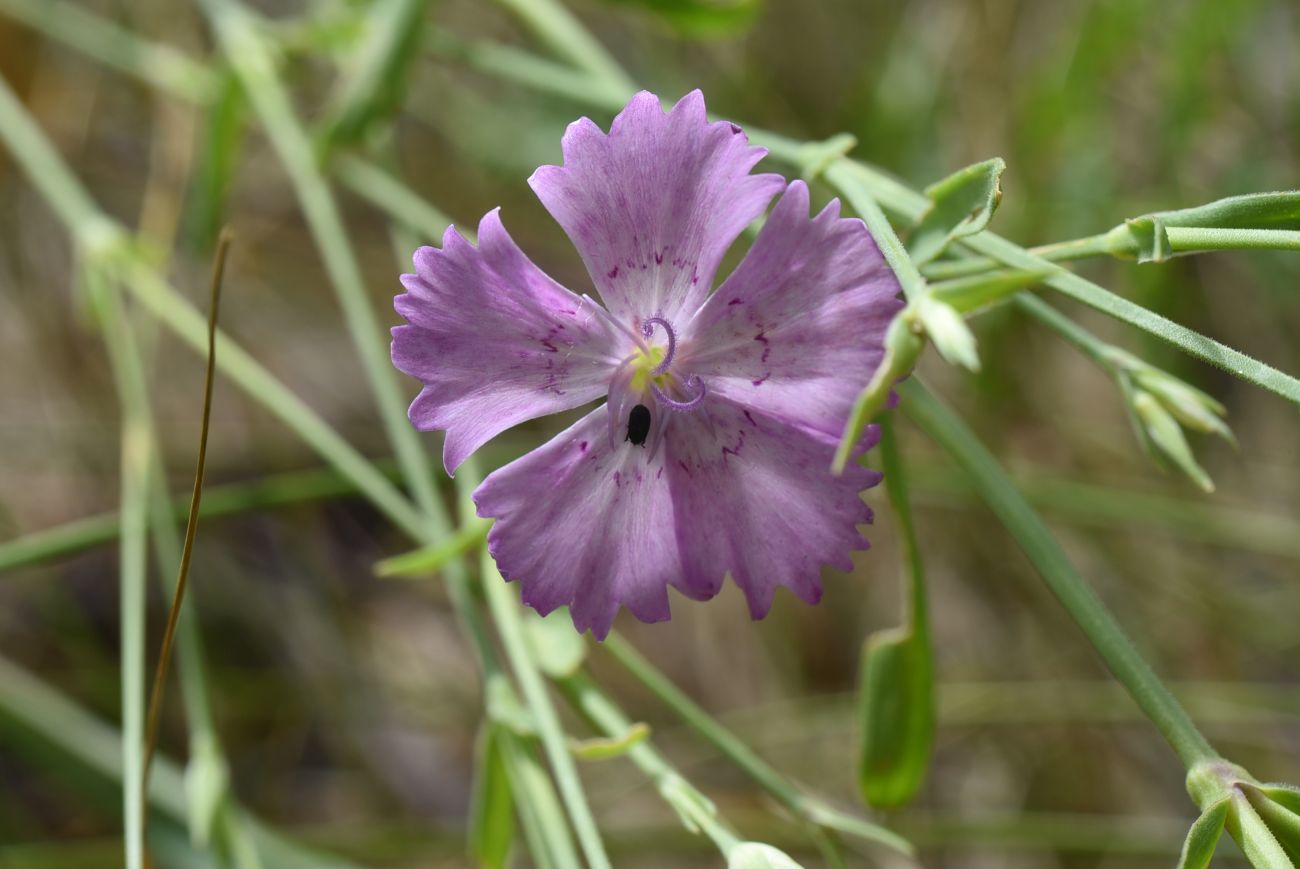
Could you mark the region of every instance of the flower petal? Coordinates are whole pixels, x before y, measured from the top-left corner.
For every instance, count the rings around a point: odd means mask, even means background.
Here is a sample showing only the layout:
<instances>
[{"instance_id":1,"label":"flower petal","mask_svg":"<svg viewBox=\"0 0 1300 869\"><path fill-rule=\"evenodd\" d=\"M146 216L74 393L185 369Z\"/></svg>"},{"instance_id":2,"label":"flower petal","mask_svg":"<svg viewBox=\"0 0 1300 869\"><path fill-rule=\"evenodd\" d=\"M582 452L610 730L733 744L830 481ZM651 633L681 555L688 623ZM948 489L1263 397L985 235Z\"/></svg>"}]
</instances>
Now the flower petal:
<instances>
[{"instance_id":1,"label":"flower petal","mask_svg":"<svg viewBox=\"0 0 1300 869\"><path fill-rule=\"evenodd\" d=\"M671 320L682 311L693 312L706 297L720 259L746 225L761 215L784 181L779 175L749 175L766 150L749 146L747 138L733 123L708 123L702 94L696 89L682 98L670 112L664 114L656 95L639 92L614 120L607 136L587 117L569 126L562 143L564 166L541 166L530 179L530 185L579 250L594 283L611 312L620 317L661 315Z\"/></svg>"},{"instance_id":2,"label":"flower petal","mask_svg":"<svg viewBox=\"0 0 1300 869\"><path fill-rule=\"evenodd\" d=\"M521 581L524 602L544 614L567 604L577 628L604 639L621 605L645 622L669 618L668 585L695 600L716 596L729 572L744 592L754 619L767 614L777 585L785 585L810 604L819 600L821 564L850 569L849 551L868 546L856 526L872 520L858 492L877 483L881 475L853 464L840 478L828 473L835 442L712 396L699 412L671 416L659 453L623 442L609 445L607 407L602 406L541 447L490 475L473 494L479 515L497 520L489 536L489 548L505 579Z\"/></svg>"},{"instance_id":3,"label":"flower petal","mask_svg":"<svg viewBox=\"0 0 1300 869\"><path fill-rule=\"evenodd\" d=\"M793 181L778 202L747 255L687 327L679 368L704 377L712 392L825 435L839 438L855 396L881 362L886 328L904 303L897 297L901 287L861 220L840 218L838 200L833 200L820 214L810 219L808 189L802 181Z\"/></svg>"},{"instance_id":4,"label":"flower petal","mask_svg":"<svg viewBox=\"0 0 1300 869\"><path fill-rule=\"evenodd\" d=\"M713 393L701 411L675 416L664 443L684 576L718 579L728 572L746 595L752 617L759 620L769 611L777 586L782 584L807 603L816 603L821 595L820 569L824 563L846 571L852 567L849 551L869 547L857 526L871 522L872 512L859 493L881 481L881 474L852 463L839 478L831 475L829 468L838 438L819 435ZM873 444L879 432L874 427L864 446Z\"/></svg>"},{"instance_id":5,"label":"flower petal","mask_svg":"<svg viewBox=\"0 0 1300 869\"><path fill-rule=\"evenodd\" d=\"M607 408L602 406L544 445L489 475L473 495L479 516L497 519L489 535L489 549L506 580L520 580L524 602L544 614L567 604L578 631L590 630L599 639L606 637L619 607L624 605L641 621L660 621L669 618L667 586L678 581L682 571L676 545L673 507L661 459L650 463L646 449L622 441L611 446L607 434Z\"/></svg>"},{"instance_id":6,"label":"flower petal","mask_svg":"<svg viewBox=\"0 0 1300 869\"><path fill-rule=\"evenodd\" d=\"M526 257L506 232L495 209L481 219L478 247L473 247L451 227L444 236L442 250L422 246L414 256L416 274L401 277L407 292L395 297L395 308L410 324L393 328L392 359L396 368L423 381L424 388L409 409L410 419L419 430L445 429L444 464L450 474L476 449L503 430L526 420L576 407L603 396L610 373L617 364L610 335L585 302L555 282Z\"/></svg>"}]
</instances>

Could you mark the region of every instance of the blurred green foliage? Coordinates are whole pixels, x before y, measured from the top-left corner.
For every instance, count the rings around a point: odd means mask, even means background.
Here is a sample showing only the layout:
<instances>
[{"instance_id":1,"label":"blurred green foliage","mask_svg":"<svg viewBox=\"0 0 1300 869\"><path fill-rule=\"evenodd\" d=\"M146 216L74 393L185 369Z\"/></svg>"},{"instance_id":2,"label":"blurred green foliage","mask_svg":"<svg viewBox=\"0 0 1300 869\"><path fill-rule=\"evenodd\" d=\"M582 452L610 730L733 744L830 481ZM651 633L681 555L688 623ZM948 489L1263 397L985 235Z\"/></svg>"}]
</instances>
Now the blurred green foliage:
<instances>
[{"instance_id":1,"label":"blurred green foliage","mask_svg":"<svg viewBox=\"0 0 1300 869\"><path fill-rule=\"evenodd\" d=\"M669 99L701 86L714 112L803 140L851 132L862 156L920 189L973 162L1006 159L993 230L1026 246L1101 233L1129 216L1173 210L1235 194L1293 186L1300 168L1300 10L1285 0L1064 0L1060 3L849 0L579 0L568 6L634 78ZM273 827L371 866L461 866L466 823L486 865L502 862L506 796L539 784L503 781L501 757L533 751L500 727L479 737L480 683L441 584L376 580L373 565L412 546L347 486L313 473L319 461L268 413L228 387L219 387L208 479L232 487L231 510L201 527L192 591L209 656L209 685L235 794ZM1296 771L1300 747L1298 551L1300 486L1293 407L1070 303L1058 306L1100 336L1202 389L1226 408L1240 448L1194 435L1196 456L1219 487L1213 498L1151 468L1135 444L1116 385L1072 347L1007 305L975 318L982 370L970 375L927 358L922 369L1032 494L1070 553L1221 746L1248 767ZM1169 866L1192 815L1156 735L1103 679L1092 652L1034 580L1015 546L928 440L899 425L930 587L938 724L932 769L911 809L889 820L921 846L925 866L974 866L983 853L1015 866ZM40 2L0 1L0 70L107 212L152 238L172 279L198 299L215 230L227 219L238 229L224 326L366 456L389 451L318 257L289 185L233 76L217 62L210 73L219 98L202 110L95 64L29 27ZM519 243L564 284L586 285L579 259L523 183L537 164L557 161L564 126L589 109L476 69L472 52L504 43L544 52L504 6L472 0L357 2L258 3L282 30L278 64L330 170L365 151L466 227L497 204ZM732 591L706 607L677 602L671 624L620 624L631 641L777 769L848 806L857 800L856 668L863 636L896 623L900 543L879 491L873 545L851 576L829 574L824 604L809 609L782 595L770 620L752 625ZM73 286L74 255L60 226L5 155L0 159L0 538L6 541L117 507L119 413L103 349ZM106 720L119 719L116 554L108 544L7 569L0 578L0 655L0 688L11 707L0 748L0 864L19 866L120 866L120 827L110 777L91 762L62 763L16 709L51 710L43 690L57 687ZM1300 257L1243 251L1141 265L1104 260L1078 266L1097 283L1287 371L1300 373ZM818 858L794 823L774 824L759 793L598 651L592 671L742 834L784 848L812 866ZM627 759L582 762L581 773L617 866L717 865L706 839L688 836ZM171 490L188 485L202 364L168 336L138 323ZM193 7L156 0L87 0L84 6L205 63L215 60L205 20ZM372 204L341 194L348 236L377 311L397 289L392 240ZM489 466L524 451L551 429L542 422L507 434L486 456ZM156 827L159 852L190 860L176 811ZM164 723L163 750L184 756L186 727L174 703ZM150 583L149 637L157 637L166 604ZM210 86L158 60L183 92ZM91 760L105 735L75 719ZM489 773L472 802L474 769ZM47 25L75 31L75 15ZM87 525L78 541L105 540Z\"/></svg>"}]
</instances>

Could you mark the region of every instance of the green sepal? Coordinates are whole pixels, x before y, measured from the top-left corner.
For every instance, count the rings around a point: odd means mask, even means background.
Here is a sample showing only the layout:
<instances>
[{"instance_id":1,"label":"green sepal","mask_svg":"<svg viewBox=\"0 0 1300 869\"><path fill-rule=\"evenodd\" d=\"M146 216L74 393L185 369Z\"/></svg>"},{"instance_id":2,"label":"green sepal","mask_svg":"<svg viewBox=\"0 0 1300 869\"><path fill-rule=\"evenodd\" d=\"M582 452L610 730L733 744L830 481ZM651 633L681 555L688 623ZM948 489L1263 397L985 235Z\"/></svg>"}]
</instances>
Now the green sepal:
<instances>
[{"instance_id":1,"label":"green sepal","mask_svg":"<svg viewBox=\"0 0 1300 869\"><path fill-rule=\"evenodd\" d=\"M925 193L932 203L911 235L909 254L918 266L939 256L951 241L982 231L989 223L1001 200L1000 178L1006 167L1005 161L999 157L969 166L926 188Z\"/></svg>"},{"instance_id":2,"label":"green sepal","mask_svg":"<svg viewBox=\"0 0 1300 869\"><path fill-rule=\"evenodd\" d=\"M1204 869L1209 865L1224 829L1231 801L1225 796L1214 803L1202 813L1192 825L1184 842L1177 869Z\"/></svg>"},{"instance_id":3,"label":"green sepal","mask_svg":"<svg viewBox=\"0 0 1300 869\"><path fill-rule=\"evenodd\" d=\"M496 725L488 724L481 729L477 740L475 768L467 829L469 854L478 866L501 869L507 865L514 838L514 798L505 758L502 752L501 741L503 737Z\"/></svg>"}]
</instances>

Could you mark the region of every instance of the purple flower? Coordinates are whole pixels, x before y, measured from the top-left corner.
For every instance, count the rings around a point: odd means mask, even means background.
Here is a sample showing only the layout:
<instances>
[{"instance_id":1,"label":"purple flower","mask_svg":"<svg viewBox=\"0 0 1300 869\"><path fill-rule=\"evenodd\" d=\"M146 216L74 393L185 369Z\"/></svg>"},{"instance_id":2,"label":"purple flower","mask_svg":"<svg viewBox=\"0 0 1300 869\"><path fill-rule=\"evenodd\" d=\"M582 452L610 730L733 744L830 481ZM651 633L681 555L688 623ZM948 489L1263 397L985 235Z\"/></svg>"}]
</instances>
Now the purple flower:
<instances>
[{"instance_id":1,"label":"purple flower","mask_svg":"<svg viewBox=\"0 0 1300 869\"><path fill-rule=\"evenodd\" d=\"M851 569L850 551L869 545L856 526L872 520L859 492L879 482L879 474L855 465L837 478L828 469L856 392L881 362L885 329L900 307L898 284L862 221L840 218L837 200L812 218L805 184L749 171L764 156L733 123L708 123L701 93L694 90L666 114L653 94L642 92L614 119L608 136L586 117L570 126L563 140L564 165L539 167L529 183L580 252L605 307L556 283L518 249L494 210L481 219L477 248L449 227L441 249L422 247L394 305L409 324L393 328L393 364L425 384L409 411L419 430L445 429L444 464L450 474L477 448L510 426L607 397L607 401L550 441L490 475L473 494L479 515L496 520L488 544L504 578L521 582L523 600L543 614L567 604L577 628L605 637L620 606L645 622L669 619L668 585L696 601L716 596L728 572L742 589L754 619L768 613L778 584L811 604L821 598L820 565ZM781 196L746 256L714 293L709 292L723 254L779 192ZM872 429L860 448L874 444Z\"/></svg>"}]
</instances>

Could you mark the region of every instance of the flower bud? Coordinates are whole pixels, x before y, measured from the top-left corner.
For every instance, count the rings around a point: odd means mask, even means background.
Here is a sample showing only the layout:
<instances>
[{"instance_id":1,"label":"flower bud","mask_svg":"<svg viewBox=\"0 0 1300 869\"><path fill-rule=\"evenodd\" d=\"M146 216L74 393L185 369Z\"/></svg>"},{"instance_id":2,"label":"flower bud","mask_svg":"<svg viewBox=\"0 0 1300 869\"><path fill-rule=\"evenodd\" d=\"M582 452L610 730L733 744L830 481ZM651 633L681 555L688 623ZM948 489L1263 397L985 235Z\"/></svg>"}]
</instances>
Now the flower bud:
<instances>
[{"instance_id":1,"label":"flower bud","mask_svg":"<svg viewBox=\"0 0 1300 869\"><path fill-rule=\"evenodd\" d=\"M978 371L980 366L976 348L976 340L965 320L951 305L937 300L926 294L913 303L914 314L929 338L943 358L950 364L959 365L971 371Z\"/></svg>"},{"instance_id":2,"label":"flower bud","mask_svg":"<svg viewBox=\"0 0 1300 869\"><path fill-rule=\"evenodd\" d=\"M1147 450L1157 462L1176 467L1181 470L1203 490L1210 493L1214 490L1214 485L1208 474L1197 464L1184 434L1176 418L1153 394L1139 388L1129 388L1128 395L1139 436Z\"/></svg>"}]
</instances>

